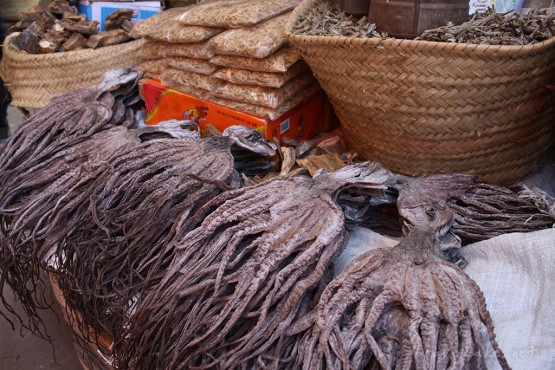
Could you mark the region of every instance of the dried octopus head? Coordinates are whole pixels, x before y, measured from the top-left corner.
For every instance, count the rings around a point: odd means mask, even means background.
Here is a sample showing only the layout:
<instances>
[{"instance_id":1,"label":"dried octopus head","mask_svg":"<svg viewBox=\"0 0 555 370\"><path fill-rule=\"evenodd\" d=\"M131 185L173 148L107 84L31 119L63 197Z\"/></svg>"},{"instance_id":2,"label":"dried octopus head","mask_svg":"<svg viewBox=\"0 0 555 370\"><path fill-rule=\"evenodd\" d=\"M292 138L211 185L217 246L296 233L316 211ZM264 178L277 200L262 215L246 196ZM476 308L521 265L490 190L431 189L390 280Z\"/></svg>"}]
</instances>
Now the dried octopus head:
<instances>
[{"instance_id":1,"label":"dried octopus head","mask_svg":"<svg viewBox=\"0 0 555 370\"><path fill-rule=\"evenodd\" d=\"M353 261L325 288L315 309L289 328L288 351L282 355L295 368L315 369L410 368L442 369L485 368L484 357L486 353L483 346L481 330L484 326L502 369L509 369L508 363L495 340L492 321L486 307L484 296L475 282L456 266L446 261L439 249L437 237L433 229L416 227L393 249L380 248L369 251Z\"/></svg>"},{"instance_id":2,"label":"dried octopus head","mask_svg":"<svg viewBox=\"0 0 555 370\"><path fill-rule=\"evenodd\" d=\"M265 176L272 168L271 158L277 154L277 146L273 143L265 140L262 133L252 128L238 125L234 125L229 127L222 132L223 136L228 137L232 140L234 144L231 149L234 159L236 170L241 174L248 177L260 176L261 177Z\"/></svg>"},{"instance_id":3,"label":"dried octopus head","mask_svg":"<svg viewBox=\"0 0 555 370\"><path fill-rule=\"evenodd\" d=\"M170 266L163 274L160 283L148 290L131 317L127 339L122 348L115 348L120 367L145 368L237 367L264 366L277 362L282 344L282 334L297 315L307 310L309 302L329 279L331 262L344 249L347 239L343 213L334 201L338 192L352 186L371 188L381 194L390 173L377 163L361 163L336 172L323 172L313 179L306 177L277 177L256 185L223 193L206 204L206 208L212 210L199 220L197 227L175 240L175 256Z\"/></svg>"}]
</instances>

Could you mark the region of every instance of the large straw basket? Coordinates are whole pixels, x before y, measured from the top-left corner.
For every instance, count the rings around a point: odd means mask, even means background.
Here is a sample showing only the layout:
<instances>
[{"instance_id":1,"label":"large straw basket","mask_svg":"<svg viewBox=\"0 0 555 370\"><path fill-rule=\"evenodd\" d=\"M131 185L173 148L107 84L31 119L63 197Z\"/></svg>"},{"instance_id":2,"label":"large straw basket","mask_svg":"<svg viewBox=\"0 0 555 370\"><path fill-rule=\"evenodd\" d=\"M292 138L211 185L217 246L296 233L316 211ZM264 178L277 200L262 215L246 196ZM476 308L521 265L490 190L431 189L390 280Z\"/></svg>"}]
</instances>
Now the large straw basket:
<instances>
[{"instance_id":1,"label":"large straw basket","mask_svg":"<svg viewBox=\"0 0 555 370\"><path fill-rule=\"evenodd\" d=\"M446 43L386 38L367 39L337 36L313 36L292 34L293 27L303 14L323 0L305 0L293 11L286 29L288 39L306 61L328 95L345 131L347 143L364 158L380 162L392 171L411 176L426 176L439 173L476 173L480 181L504 184L512 183L536 171L554 146L554 114L550 86L555 80L555 39L528 46L480 45Z\"/></svg>"},{"instance_id":2,"label":"large straw basket","mask_svg":"<svg viewBox=\"0 0 555 370\"><path fill-rule=\"evenodd\" d=\"M122 67L129 67L139 64L141 60L137 53L138 49L146 42L142 39L134 40L130 42L93 49L84 49L46 54L29 54L18 49L10 40L19 33L13 33L6 38L3 48L3 56L0 66L0 75L12 96L12 105L17 107L32 108L42 108L55 97L76 89L97 86L105 72L112 69Z\"/></svg>"}]
</instances>

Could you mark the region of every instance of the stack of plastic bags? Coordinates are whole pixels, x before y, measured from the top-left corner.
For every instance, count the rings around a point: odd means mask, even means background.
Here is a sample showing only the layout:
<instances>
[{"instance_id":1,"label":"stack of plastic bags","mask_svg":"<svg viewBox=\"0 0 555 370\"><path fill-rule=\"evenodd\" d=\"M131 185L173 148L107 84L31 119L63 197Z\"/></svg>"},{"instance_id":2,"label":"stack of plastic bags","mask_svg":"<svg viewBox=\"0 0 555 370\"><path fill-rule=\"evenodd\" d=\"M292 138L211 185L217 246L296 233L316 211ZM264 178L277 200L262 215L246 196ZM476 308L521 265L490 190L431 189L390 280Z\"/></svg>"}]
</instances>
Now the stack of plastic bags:
<instances>
[{"instance_id":1,"label":"stack of plastic bags","mask_svg":"<svg viewBox=\"0 0 555 370\"><path fill-rule=\"evenodd\" d=\"M153 78L174 89L196 97L261 117L275 119L320 90L320 86L307 65L287 43L284 27L292 10L301 1L297 0L270 0L262 2L255 0L208 0L186 7L169 9L147 19L136 25L133 31L134 38L143 37L149 40L139 52L145 60L139 67L147 78Z\"/></svg>"}]
</instances>

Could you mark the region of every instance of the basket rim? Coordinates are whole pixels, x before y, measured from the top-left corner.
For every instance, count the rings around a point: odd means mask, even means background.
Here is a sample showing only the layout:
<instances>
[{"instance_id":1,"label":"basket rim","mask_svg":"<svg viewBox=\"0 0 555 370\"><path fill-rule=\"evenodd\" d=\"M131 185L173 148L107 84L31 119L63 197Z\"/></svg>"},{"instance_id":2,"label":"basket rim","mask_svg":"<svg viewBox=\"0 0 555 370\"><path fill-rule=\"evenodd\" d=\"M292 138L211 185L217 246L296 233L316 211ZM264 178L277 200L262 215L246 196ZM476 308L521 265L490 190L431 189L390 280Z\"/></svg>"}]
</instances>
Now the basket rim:
<instances>
[{"instance_id":1,"label":"basket rim","mask_svg":"<svg viewBox=\"0 0 555 370\"><path fill-rule=\"evenodd\" d=\"M17 56L18 60L36 60L38 57L44 60L55 59L70 58L74 57L81 58L92 58L96 56L107 54L119 49L132 49L137 47L137 44L141 44L145 42L143 38L137 39L133 39L127 42L105 46L94 49L86 48L69 51L40 54L32 54L25 51L21 50L10 41L21 33L19 32L15 32L8 35L5 39L3 44L4 52L4 58L7 54L11 57Z\"/></svg>"},{"instance_id":2,"label":"basket rim","mask_svg":"<svg viewBox=\"0 0 555 370\"><path fill-rule=\"evenodd\" d=\"M321 47L327 45L332 46L340 46L348 48L381 48L405 50L418 51L425 51L448 52L456 55L459 54L467 56L478 55L519 56L541 53L550 48L555 44L555 37L546 40L538 43L523 45L487 45L460 43L440 42L423 40L403 39L391 37L383 38L362 38L350 36L320 36L296 34L292 33L293 27L305 11L327 0L302 0L302 2L294 9L287 22L285 28L285 33L290 42L294 45L313 46Z\"/></svg>"}]
</instances>

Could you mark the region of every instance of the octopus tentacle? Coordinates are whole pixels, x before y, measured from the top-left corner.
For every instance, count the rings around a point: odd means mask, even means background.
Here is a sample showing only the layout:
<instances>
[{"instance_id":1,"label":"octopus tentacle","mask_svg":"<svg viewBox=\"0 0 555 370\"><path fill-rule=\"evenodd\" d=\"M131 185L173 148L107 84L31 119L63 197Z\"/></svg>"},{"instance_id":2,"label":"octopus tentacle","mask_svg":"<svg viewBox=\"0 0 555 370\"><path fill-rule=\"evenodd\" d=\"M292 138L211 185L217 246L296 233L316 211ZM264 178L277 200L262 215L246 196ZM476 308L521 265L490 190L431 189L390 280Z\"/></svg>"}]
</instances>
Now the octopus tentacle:
<instances>
[{"instance_id":1,"label":"octopus tentacle","mask_svg":"<svg viewBox=\"0 0 555 370\"><path fill-rule=\"evenodd\" d=\"M386 305L394 301L399 295L400 286L404 283L399 279L395 279L395 281L390 281L380 294L377 295L368 314L364 325L367 328L373 328L383 311ZM368 344L371 348L375 357L383 368L388 368L388 361L382 350L378 345L375 339L370 332L366 332L366 339Z\"/></svg>"}]
</instances>

